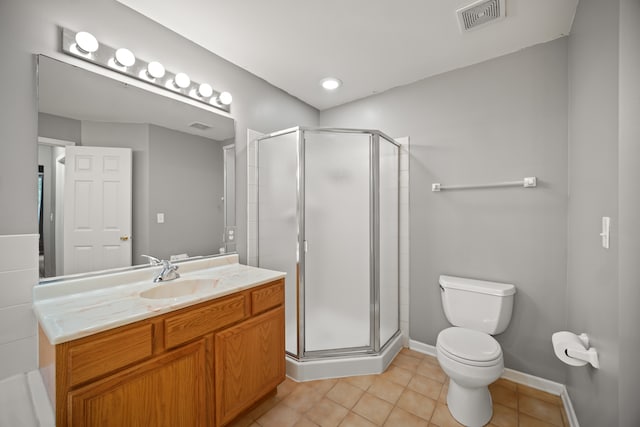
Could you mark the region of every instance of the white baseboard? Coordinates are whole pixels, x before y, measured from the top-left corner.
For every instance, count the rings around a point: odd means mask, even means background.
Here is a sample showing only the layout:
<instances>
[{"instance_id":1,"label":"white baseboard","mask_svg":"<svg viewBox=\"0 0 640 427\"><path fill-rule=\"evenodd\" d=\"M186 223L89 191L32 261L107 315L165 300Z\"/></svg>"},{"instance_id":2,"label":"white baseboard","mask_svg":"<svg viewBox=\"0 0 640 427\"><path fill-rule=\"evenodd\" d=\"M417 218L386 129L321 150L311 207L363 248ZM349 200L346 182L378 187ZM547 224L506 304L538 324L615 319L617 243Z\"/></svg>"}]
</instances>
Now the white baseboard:
<instances>
[{"instance_id":1,"label":"white baseboard","mask_svg":"<svg viewBox=\"0 0 640 427\"><path fill-rule=\"evenodd\" d=\"M563 390L560 396L561 396L566 414L570 425L570 427L579 427L579 423L574 409L567 390L565 386L563 386Z\"/></svg>"},{"instance_id":2,"label":"white baseboard","mask_svg":"<svg viewBox=\"0 0 640 427\"><path fill-rule=\"evenodd\" d=\"M436 350L435 346L434 346L417 341L410 339L409 340L409 349L414 350L431 356L436 357Z\"/></svg>"},{"instance_id":3,"label":"white baseboard","mask_svg":"<svg viewBox=\"0 0 640 427\"><path fill-rule=\"evenodd\" d=\"M533 388L561 397L571 427L580 427L572 404L565 385L549 380L524 373L511 369L505 368L502 378ZM436 350L435 346L409 339L409 346L410 349L435 357L436 355Z\"/></svg>"}]
</instances>

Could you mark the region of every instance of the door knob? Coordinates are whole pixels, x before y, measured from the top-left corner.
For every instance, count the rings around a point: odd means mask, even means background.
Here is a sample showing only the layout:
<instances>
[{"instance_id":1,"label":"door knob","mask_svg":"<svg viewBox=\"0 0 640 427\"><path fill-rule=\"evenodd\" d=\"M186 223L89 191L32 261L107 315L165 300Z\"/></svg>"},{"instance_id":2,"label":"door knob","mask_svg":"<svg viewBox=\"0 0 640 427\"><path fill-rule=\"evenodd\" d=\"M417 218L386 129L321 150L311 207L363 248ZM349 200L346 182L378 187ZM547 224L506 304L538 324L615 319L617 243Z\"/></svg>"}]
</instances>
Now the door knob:
<instances>
[{"instance_id":1,"label":"door knob","mask_svg":"<svg viewBox=\"0 0 640 427\"><path fill-rule=\"evenodd\" d=\"M122 241L127 241L129 240L129 236L121 236L120 239Z\"/></svg>"}]
</instances>

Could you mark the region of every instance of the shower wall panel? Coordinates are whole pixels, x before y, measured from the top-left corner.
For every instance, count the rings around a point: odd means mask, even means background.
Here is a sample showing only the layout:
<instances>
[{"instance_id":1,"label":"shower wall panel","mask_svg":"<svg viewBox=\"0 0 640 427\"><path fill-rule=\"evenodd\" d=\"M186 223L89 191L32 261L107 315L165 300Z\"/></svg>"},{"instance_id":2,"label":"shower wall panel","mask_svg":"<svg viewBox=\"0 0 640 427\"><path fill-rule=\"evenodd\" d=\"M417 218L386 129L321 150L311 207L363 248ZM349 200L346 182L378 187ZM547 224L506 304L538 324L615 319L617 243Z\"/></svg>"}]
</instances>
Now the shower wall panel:
<instances>
[{"instance_id":1,"label":"shower wall panel","mask_svg":"<svg viewBox=\"0 0 640 427\"><path fill-rule=\"evenodd\" d=\"M380 136L379 149L379 244L380 318L380 342L383 346L395 333L399 328L399 316L398 312L399 302L399 147Z\"/></svg>"},{"instance_id":2,"label":"shower wall panel","mask_svg":"<svg viewBox=\"0 0 640 427\"><path fill-rule=\"evenodd\" d=\"M370 135L362 134L305 132L305 235L307 246L305 257L305 351L316 351L370 346L370 316L371 294L370 255Z\"/></svg>"}]
</instances>

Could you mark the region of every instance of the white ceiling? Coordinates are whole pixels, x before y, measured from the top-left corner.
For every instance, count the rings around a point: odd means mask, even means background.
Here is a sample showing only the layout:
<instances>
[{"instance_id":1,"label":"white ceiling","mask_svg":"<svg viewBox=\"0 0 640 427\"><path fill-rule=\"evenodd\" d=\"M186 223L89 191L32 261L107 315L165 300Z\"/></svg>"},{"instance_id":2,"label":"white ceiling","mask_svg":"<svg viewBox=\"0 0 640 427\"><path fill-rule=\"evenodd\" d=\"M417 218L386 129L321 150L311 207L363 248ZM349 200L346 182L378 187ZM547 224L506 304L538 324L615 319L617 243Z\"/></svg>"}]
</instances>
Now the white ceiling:
<instances>
[{"instance_id":1,"label":"white ceiling","mask_svg":"<svg viewBox=\"0 0 640 427\"><path fill-rule=\"evenodd\" d=\"M221 141L233 138L235 131L234 120L218 114L144 90L63 62L44 56L40 56L38 67L38 86L39 112L80 120L127 123L152 124L203 137ZM199 130L188 126L195 121L209 125L211 129Z\"/></svg>"},{"instance_id":2,"label":"white ceiling","mask_svg":"<svg viewBox=\"0 0 640 427\"><path fill-rule=\"evenodd\" d=\"M176 2L149 0L117 0L122 3L317 108L322 110L448 71L480 62L567 35L570 31L578 0L506 0L507 19L461 34L455 10L476 0L183 0ZM325 92L318 82L327 75L339 78L345 83L337 92Z\"/></svg>"}]
</instances>

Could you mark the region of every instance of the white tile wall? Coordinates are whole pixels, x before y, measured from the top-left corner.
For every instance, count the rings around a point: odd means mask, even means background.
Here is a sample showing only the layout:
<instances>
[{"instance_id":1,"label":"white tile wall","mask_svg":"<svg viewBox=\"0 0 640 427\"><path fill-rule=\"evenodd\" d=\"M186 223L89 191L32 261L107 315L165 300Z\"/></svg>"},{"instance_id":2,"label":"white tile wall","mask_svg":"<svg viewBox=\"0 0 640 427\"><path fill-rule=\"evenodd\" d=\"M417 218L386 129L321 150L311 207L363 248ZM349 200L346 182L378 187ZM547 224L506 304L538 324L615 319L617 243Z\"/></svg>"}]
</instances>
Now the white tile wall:
<instances>
[{"instance_id":1,"label":"white tile wall","mask_svg":"<svg viewBox=\"0 0 640 427\"><path fill-rule=\"evenodd\" d=\"M400 302L400 328L403 334L403 345L409 346L409 137L395 138L400 145L400 192L399 196L400 202L400 240L399 244L400 256L399 274Z\"/></svg>"},{"instance_id":2,"label":"white tile wall","mask_svg":"<svg viewBox=\"0 0 640 427\"><path fill-rule=\"evenodd\" d=\"M0 236L0 272L19 270L36 269L38 268L37 248L39 235L35 234L28 234L24 235L4 235Z\"/></svg>"},{"instance_id":3,"label":"white tile wall","mask_svg":"<svg viewBox=\"0 0 640 427\"><path fill-rule=\"evenodd\" d=\"M36 330L36 322L31 303L23 304L0 308L0 343L9 343L33 335Z\"/></svg>"},{"instance_id":4,"label":"white tile wall","mask_svg":"<svg viewBox=\"0 0 640 427\"><path fill-rule=\"evenodd\" d=\"M34 269L24 270L6 271L0 272L0 307L7 307L22 304L26 304L32 302L32 288L34 280ZM36 271L36 281L37 279L37 269Z\"/></svg>"},{"instance_id":5,"label":"white tile wall","mask_svg":"<svg viewBox=\"0 0 640 427\"><path fill-rule=\"evenodd\" d=\"M31 370L36 368L37 358L36 320L32 308L32 288L38 281L38 235L5 235L0 237L0 379Z\"/></svg>"}]
</instances>

